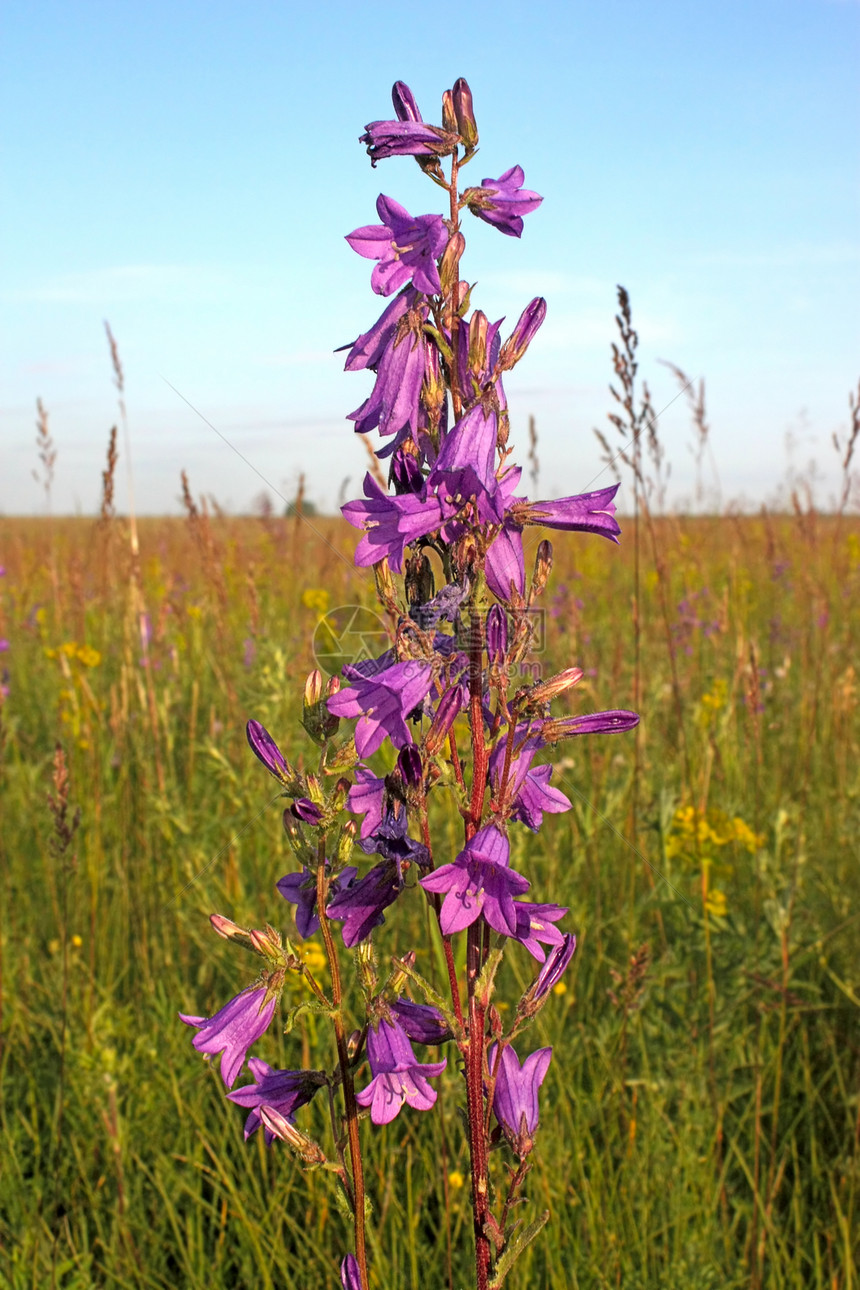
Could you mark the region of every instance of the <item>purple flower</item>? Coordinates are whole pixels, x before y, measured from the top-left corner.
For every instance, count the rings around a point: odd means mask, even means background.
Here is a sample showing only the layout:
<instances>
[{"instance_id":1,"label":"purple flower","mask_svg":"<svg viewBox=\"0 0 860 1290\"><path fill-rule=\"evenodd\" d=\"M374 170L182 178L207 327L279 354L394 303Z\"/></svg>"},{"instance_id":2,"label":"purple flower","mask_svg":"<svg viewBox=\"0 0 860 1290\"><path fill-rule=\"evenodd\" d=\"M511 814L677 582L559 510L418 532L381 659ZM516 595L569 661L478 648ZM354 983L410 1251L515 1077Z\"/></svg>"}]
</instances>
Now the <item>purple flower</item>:
<instances>
[{"instance_id":1,"label":"purple flower","mask_svg":"<svg viewBox=\"0 0 860 1290\"><path fill-rule=\"evenodd\" d=\"M359 1266L356 1257L352 1254L348 1254L342 1262L340 1272L343 1290L364 1290L362 1283Z\"/></svg>"},{"instance_id":2,"label":"purple flower","mask_svg":"<svg viewBox=\"0 0 860 1290\"><path fill-rule=\"evenodd\" d=\"M429 489L439 488L442 494L442 503L456 511L470 498L476 498L479 516L483 523L501 522L503 515L503 503L495 473L497 434L497 416L494 410L487 411L480 405L475 405L455 424L446 436L427 481Z\"/></svg>"},{"instance_id":3,"label":"purple flower","mask_svg":"<svg viewBox=\"0 0 860 1290\"><path fill-rule=\"evenodd\" d=\"M377 201L377 212L383 224L363 226L346 236L347 243L362 257L379 261L372 273L371 286L377 294L388 296L411 280L415 289L427 295L439 293L441 288L436 260L447 246L448 234L443 219L437 215L425 215L414 217L392 198L380 195Z\"/></svg>"},{"instance_id":4,"label":"purple flower","mask_svg":"<svg viewBox=\"0 0 860 1290\"><path fill-rule=\"evenodd\" d=\"M302 870L286 875L277 881L276 888L284 899L297 906L295 913L296 928L301 936L306 939L315 934L320 926L317 910L317 874L305 865ZM349 886L358 871L355 866L346 866L335 878L329 890L329 897Z\"/></svg>"},{"instance_id":5,"label":"purple flower","mask_svg":"<svg viewBox=\"0 0 860 1290\"><path fill-rule=\"evenodd\" d=\"M507 652L508 644L508 625L506 612L498 605L494 605L489 610L486 621L486 644L488 659L491 665L499 665L503 662Z\"/></svg>"},{"instance_id":6,"label":"purple flower","mask_svg":"<svg viewBox=\"0 0 860 1290\"><path fill-rule=\"evenodd\" d=\"M356 749L360 757L369 756L377 750L387 736L398 750L413 740L404 719L423 701L431 688L433 677L431 665L412 661L406 661L391 665L368 678L359 675L356 669L349 668L348 677L354 683L327 699L329 711L338 716L359 719L355 732Z\"/></svg>"},{"instance_id":7,"label":"purple flower","mask_svg":"<svg viewBox=\"0 0 860 1290\"><path fill-rule=\"evenodd\" d=\"M384 923L383 911L396 900L402 889L402 880L398 874L397 865L392 861L384 860L360 879L342 887L326 909L327 918L344 922L342 933L345 946L351 948L367 937L374 927Z\"/></svg>"},{"instance_id":8,"label":"purple flower","mask_svg":"<svg viewBox=\"0 0 860 1290\"><path fill-rule=\"evenodd\" d=\"M429 891L446 893L440 914L440 928L445 935L464 930L481 916L495 931L507 936L515 936L517 931L517 916L514 896L521 895L531 886L528 880L508 867L510 850L508 839L493 825L487 825L476 834L452 863L441 867L420 881L420 885Z\"/></svg>"},{"instance_id":9,"label":"purple flower","mask_svg":"<svg viewBox=\"0 0 860 1290\"><path fill-rule=\"evenodd\" d=\"M209 1056L223 1054L220 1066L221 1077L228 1089L232 1087L246 1058L247 1051L267 1030L275 1011L276 995L267 998L267 987L262 986L244 991L232 999L210 1019L180 1014L180 1018L187 1024L198 1028L198 1034L192 1039L193 1046L200 1052Z\"/></svg>"},{"instance_id":10,"label":"purple flower","mask_svg":"<svg viewBox=\"0 0 860 1290\"><path fill-rule=\"evenodd\" d=\"M421 1005L401 996L389 1005L389 1009L410 1040L425 1044L440 1044L454 1037L444 1018L438 1010L428 1005Z\"/></svg>"},{"instance_id":11,"label":"purple flower","mask_svg":"<svg viewBox=\"0 0 860 1290\"><path fill-rule=\"evenodd\" d=\"M497 179L484 178L480 188L468 188L462 198L473 214L496 227L505 234L520 237L523 229L522 216L536 209L543 200L538 194L523 188L524 172L520 166L513 166Z\"/></svg>"},{"instance_id":12,"label":"purple flower","mask_svg":"<svg viewBox=\"0 0 860 1290\"><path fill-rule=\"evenodd\" d=\"M512 334L502 347L500 357L503 370L507 370L514 366L524 355L528 347L545 319L546 313L546 301L542 298L534 298L522 313Z\"/></svg>"},{"instance_id":13,"label":"purple flower","mask_svg":"<svg viewBox=\"0 0 860 1290\"><path fill-rule=\"evenodd\" d=\"M417 787L422 781L423 768L420 753L414 745L408 744L400 752L397 759L397 769L404 784L408 787Z\"/></svg>"},{"instance_id":14,"label":"purple flower","mask_svg":"<svg viewBox=\"0 0 860 1290\"><path fill-rule=\"evenodd\" d=\"M528 1057L521 1066L513 1048L509 1045L502 1049L497 1071L493 1103L493 1110L496 1118L519 1155L524 1156L531 1150L531 1138L539 1125L538 1090L546 1075L552 1056L552 1048L548 1047L537 1050ZM488 1052L488 1066L491 1076L495 1070L497 1045L493 1043Z\"/></svg>"},{"instance_id":15,"label":"purple flower","mask_svg":"<svg viewBox=\"0 0 860 1290\"><path fill-rule=\"evenodd\" d=\"M227 1097L237 1104L251 1110L245 1122L244 1135L246 1140L259 1128L262 1122L259 1111L261 1107L272 1108L293 1124L295 1111L310 1101L319 1088L326 1084L325 1072L299 1070L295 1071L274 1069L261 1059L252 1057L247 1061L255 1081L228 1093ZM264 1125L264 1137L269 1146L275 1139L275 1135Z\"/></svg>"},{"instance_id":16,"label":"purple flower","mask_svg":"<svg viewBox=\"0 0 860 1290\"><path fill-rule=\"evenodd\" d=\"M407 813L405 807L401 806L397 814L389 808L380 824L368 835L360 840L358 845L365 854L378 854L396 865L398 877L402 880L402 866L404 862L413 862L422 867L427 867L430 862L430 856L426 846L409 837L407 831Z\"/></svg>"},{"instance_id":17,"label":"purple flower","mask_svg":"<svg viewBox=\"0 0 860 1290\"><path fill-rule=\"evenodd\" d=\"M356 433L366 433L377 427L382 435L397 435L394 446L407 431L417 440L421 412L420 395L428 364L428 348L423 327L427 308L417 306L409 309L398 322L375 365L376 381L370 397L346 418L354 421Z\"/></svg>"},{"instance_id":18,"label":"purple flower","mask_svg":"<svg viewBox=\"0 0 860 1290\"><path fill-rule=\"evenodd\" d=\"M534 958L541 962L545 961L546 956L541 944L554 946L554 951L563 944L564 936L553 924L568 912L568 908L552 904L543 904L519 901L515 903L517 919L517 929L513 938L522 944Z\"/></svg>"},{"instance_id":19,"label":"purple flower","mask_svg":"<svg viewBox=\"0 0 860 1290\"><path fill-rule=\"evenodd\" d=\"M356 782L349 791L346 803L347 810L365 817L361 824L360 837L364 839L374 832L382 820L385 795L385 780L376 776L369 768L359 765L356 769Z\"/></svg>"},{"instance_id":20,"label":"purple flower","mask_svg":"<svg viewBox=\"0 0 860 1290\"><path fill-rule=\"evenodd\" d=\"M561 739L592 733L619 733L631 730L639 724L639 715L629 710L608 710L603 712L560 718L551 718L541 724L541 736L547 744L554 743Z\"/></svg>"},{"instance_id":21,"label":"purple flower","mask_svg":"<svg viewBox=\"0 0 860 1290\"><path fill-rule=\"evenodd\" d=\"M418 301L418 293L410 288L398 294L368 331L360 335L349 348L344 370L355 371L370 368L375 370L394 337L400 321Z\"/></svg>"},{"instance_id":22,"label":"purple flower","mask_svg":"<svg viewBox=\"0 0 860 1290\"><path fill-rule=\"evenodd\" d=\"M410 119L402 120L382 120L368 123L359 141L364 144L374 166L378 160L393 156L408 155L419 157L436 157L451 154L459 141L459 135L441 128Z\"/></svg>"},{"instance_id":23,"label":"purple flower","mask_svg":"<svg viewBox=\"0 0 860 1290\"><path fill-rule=\"evenodd\" d=\"M560 790L550 787L549 783L552 773L552 765L545 765L533 768L531 764L537 752L546 745L540 734L533 734L522 742L518 752L511 760L507 789L508 799L513 805L512 818L523 823L535 833L541 827L543 812L561 813L571 809L571 802ZM500 740L493 751L489 765L491 780L496 794L500 789L505 757L505 740ZM527 726L519 726L514 739L519 743L521 734L526 735Z\"/></svg>"},{"instance_id":24,"label":"purple flower","mask_svg":"<svg viewBox=\"0 0 860 1290\"><path fill-rule=\"evenodd\" d=\"M290 807L290 811L294 818L311 825L319 824L323 815L323 811L321 807L307 798L297 798Z\"/></svg>"},{"instance_id":25,"label":"purple flower","mask_svg":"<svg viewBox=\"0 0 860 1290\"><path fill-rule=\"evenodd\" d=\"M621 530L614 517L616 508L613 500L619 486L617 484L610 487L581 495L549 501L525 502L514 506L514 515L518 523L539 525L566 531L583 531L597 533L615 541Z\"/></svg>"},{"instance_id":26,"label":"purple flower","mask_svg":"<svg viewBox=\"0 0 860 1290\"><path fill-rule=\"evenodd\" d=\"M365 500L353 500L342 507L342 514L352 526L366 530L356 549L354 562L361 567L372 565L387 557L396 572L401 572L406 546L441 526L443 516L440 505L435 497L422 498L419 494L407 494L392 496L384 491L369 472L365 477L364 486Z\"/></svg>"},{"instance_id":27,"label":"purple flower","mask_svg":"<svg viewBox=\"0 0 860 1290\"><path fill-rule=\"evenodd\" d=\"M246 727L246 734L248 742L255 755L272 775L284 786L289 786L292 782L292 774L289 767L274 740L262 724L255 720L249 720Z\"/></svg>"},{"instance_id":28,"label":"purple flower","mask_svg":"<svg viewBox=\"0 0 860 1290\"><path fill-rule=\"evenodd\" d=\"M521 527L506 523L502 527L487 551L485 570L486 580L491 591L502 601L507 603L511 600L512 592L523 597L525 590L525 568Z\"/></svg>"},{"instance_id":29,"label":"purple flower","mask_svg":"<svg viewBox=\"0 0 860 1290\"><path fill-rule=\"evenodd\" d=\"M571 933L566 933L563 938L562 943L551 952L530 992L532 1000L536 1001L542 998L557 984L568 965L576 949L576 936Z\"/></svg>"},{"instance_id":30,"label":"purple flower","mask_svg":"<svg viewBox=\"0 0 860 1290\"><path fill-rule=\"evenodd\" d=\"M437 1092L428 1084L428 1077L436 1077L443 1072L447 1064L445 1058L441 1062L422 1064L417 1061L408 1038L402 1026L382 1020L376 1030L372 1026L367 1035L367 1051L373 1077L370 1084L355 1096L360 1105L371 1108L371 1120L378 1125L387 1124L396 1117L405 1101L416 1110L429 1110L436 1102Z\"/></svg>"}]
</instances>

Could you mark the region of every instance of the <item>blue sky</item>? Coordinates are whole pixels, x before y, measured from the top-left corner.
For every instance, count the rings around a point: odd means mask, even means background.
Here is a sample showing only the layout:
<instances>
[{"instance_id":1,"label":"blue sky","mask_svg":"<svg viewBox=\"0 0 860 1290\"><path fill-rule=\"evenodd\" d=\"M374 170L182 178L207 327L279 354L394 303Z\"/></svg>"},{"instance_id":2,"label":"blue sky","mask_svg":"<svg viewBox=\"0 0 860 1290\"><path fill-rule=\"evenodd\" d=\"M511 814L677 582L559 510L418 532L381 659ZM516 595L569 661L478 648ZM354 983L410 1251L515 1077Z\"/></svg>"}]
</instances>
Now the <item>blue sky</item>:
<instances>
[{"instance_id":1,"label":"blue sky","mask_svg":"<svg viewBox=\"0 0 860 1290\"><path fill-rule=\"evenodd\" d=\"M659 411L678 503L693 493L690 420L663 358L706 380L712 445L723 500L772 501L789 465L799 472L815 457L822 504L835 489L831 434L848 426L848 395L860 376L860 233L858 189L860 6L851 0L591 2L433 6L264 3L52 3L6 0L0 46L4 197L1 213L3 462L0 512L40 512L45 497L35 480L35 400L43 398L57 450L53 511L96 511L108 432L118 413L102 320L110 320L124 364L137 505L150 514L176 510L180 471L230 509L246 510L264 483L289 498L304 471L310 496L326 506L359 493L365 455L345 418L369 393L369 374L345 374L334 349L367 328L384 304L369 291L369 264L351 252L342 235L373 220L380 190L418 213L440 210L438 191L408 158L371 166L356 138L367 121L390 116L390 86L399 77L412 86L426 120L438 120L440 92L463 74L472 87L482 144L472 183L519 163L544 201L517 242L472 219L463 273L478 284L473 303L512 324L532 295L547 296L548 321L507 386L514 416L512 441L525 447L527 415L537 417L544 496L572 493L604 481L592 427L606 425L616 283L628 287L640 336L641 371ZM209 420L260 473L246 465L197 414Z\"/></svg>"}]
</instances>

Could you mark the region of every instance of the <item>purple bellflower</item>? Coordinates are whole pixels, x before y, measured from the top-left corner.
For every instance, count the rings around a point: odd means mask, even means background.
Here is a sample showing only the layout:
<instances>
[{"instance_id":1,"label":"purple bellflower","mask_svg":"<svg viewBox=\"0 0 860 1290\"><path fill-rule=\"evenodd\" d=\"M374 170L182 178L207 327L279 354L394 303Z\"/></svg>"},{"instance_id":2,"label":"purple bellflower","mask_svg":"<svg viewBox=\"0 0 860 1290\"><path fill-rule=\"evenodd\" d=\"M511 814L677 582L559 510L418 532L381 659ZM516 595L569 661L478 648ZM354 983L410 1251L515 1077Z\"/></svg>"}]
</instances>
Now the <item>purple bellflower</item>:
<instances>
[{"instance_id":1,"label":"purple bellflower","mask_svg":"<svg viewBox=\"0 0 860 1290\"><path fill-rule=\"evenodd\" d=\"M517 931L513 938L522 944L535 959L543 963L546 956L541 944L553 946L553 952L564 943L564 935L553 925L568 912L568 908L552 904L543 904L521 901L516 901L515 906L517 918Z\"/></svg>"},{"instance_id":2,"label":"purple bellflower","mask_svg":"<svg viewBox=\"0 0 860 1290\"><path fill-rule=\"evenodd\" d=\"M503 515L503 503L495 473L496 446L498 429L496 412L476 404L448 432L427 481L429 488L439 488L442 495L442 502L451 515L461 508L469 498L476 498L479 517L483 523L501 522Z\"/></svg>"},{"instance_id":3,"label":"purple bellflower","mask_svg":"<svg viewBox=\"0 0 860 1290\"><path fill-rule=\"evenodd\" d=\"M488 1052L488 1066L490 1073L497 1072L493 1104L493 1110L497 1120L519 1155L524 1157L531 1149L531 1139L539 1124L538 1090L547 1073L552 1055L551 1046L536 1050L520 1065L517 1055L510 1045L503 1048L496 1071L496 1055L497 1045L493 1043Z\"/></svg>"},{"instance_id":4,"label":"purple bellflower","mask_svg":"<svg viewBox=\"0 0 860 1290\"><path fill-rule=\"evenodd\" d=\"M576 936L570 932L563 936L562 942L549 954L530 993L533 1000L539 1000L546 996L557 984L570 962L576 949Z\"/></svg>"},{"instance_id":5,"label":"purple bellflower","mask_svg":"<svg viewBox=\"0 0 860 1290\"><path fill-rule=\"evenodd\" d=\"M514 516L516 522L541 526L567 531L579 531L596 533L616 542L621 531L614 517L616 508L613 500L620 485L616 484L607 488L580 495L549 501L528 502L515 499Z\"/></svg>"},{"instance_id":6,"label":"purple bellflower","mask_svg":"<svg viewBox=\"0 0 860 1290\"><path fill-rule=\"evenodd\" d=\"M199 1052L211 1057L222 1054L220 1072L226 1088L232 1088L244 1062L249 1048L264 1034L272 1020L277 999L275 994L267 998L268 992L265 986L244 991L232 999L210 1019L181 1014L180 1018L187 1024L199 1028L192 1041L193 1045Z\"/></svg>"},{"instance_id":7,"label":"purple bellflower","mask_svg":"<svg viewBox=\"0 0 860 1290\"><path fill-rule=\"evenodd\" d=\"M411 1041L426 1044L440 1044L453 1038L453 1033L441 1013L435 1007L415 1003L405 997L401 996L389 1005L389 1011Z\"/></svg>"},{"instance_id":8,"label":"purple bellflower","mask_svg":"<svg viewBox=\"0 0 860 1290\"><path fill-rule=\"evenodd\" d=\"M429 1110L435 1103L438 1093L429 1085L428 1078L440 1075L447 1065L446 1059L436 1063L421 1064L417 1061L407 1034L399 1023L390 1024L382 1019L377 1029L369 1028L367 1039L367 1051L373 1077L370 1084L355 1096L360 1105L371 1108L371 1119L375 1125L387 1124L396 1117L405 1101L416 1110Z\"/></svg>"},{"instance_id":9,"label":"purple bellflower","mask_svg":"<svg viewBox=\"0 0 860 1290\"><path fill-rule=\"evenodd\" d=\"M507 235L520 237L523 229L523 216L537 208L543 200L538 194L522 187L524 180L524 171L517 165L509 169L497 179L484 178L480 188L468 188L463 195L463 199L473 214L496 227Z\"/></svg>"},{"instance_id":10,"label":"purple bellflower","mask_svg":"<svg viewBox=\"0 0 860 1290\"><path fill-rule=\"evenodd\" d=\"M353 527L365 529L364 535L358 545L354 557L357 566L366 567L377 563L386 556L395 572L401 572L406 546L440 527L443 517L438 499L431 496L425 499L419 494L410 493L393 496L384 491L369 472L364 481L365 500L353 500L342 507L343 516Z\"/></svg>"},{"instance_id":11,"label":"purple bellflower","mask_svg":"<svg viewBox=\"0 0 860 1290\"><path fill-rule=\"evenodd\" d=\"M244 1136L246 1140L261 1126L260 1108L264 1106L275 1110L292 1124L297 1110L311 1100L318 1089L326 1083L326 1076L324 1072L312 1070L275 1070L261 1059L251 1057L247 1063L255 1081L229 1092L227 1098L250 1111L245 1123ZM267 1145L271 1145L275 1140L275 1135L264 1125L264 1134Z\"/></svg>"},{"instance_id":12,"label":"purple bellflower","mask_svg":"<svg viewBox=\"0 0 860 1290\"><path fill-rule=\"evenodd\" d=\"M289 902L296 905L295 917L296 927L300 935L306 939L314 935L320 928L317 906L317 884L316 873L305 865L301 871L284 875L275 885L282 897ZM354 866L347 866L339 872L329 890L330 897L347 888L355 877L358 871Z\"/></svg>"},{"instance_id":13,"label":"purple bellflower","mask_svg":"<svg viewBox=\"0 0 860 1290\"><path fill-rule=\"evenodd\" d=\"M396 900L402 889L402 881L398 873L398 867L393 861L383 860L362 878L341 888L326 909L327 918L344 922L342 930L344 945L348 948L352 948L369 935L373 928L385 922L383 911Z\"/></svg>"},{"instance_id":14,"label":"purple bellflower","mask_svg":"<svg viewBox=\"0 0 860 1290\"><path fill-rule=\"evenodd\" d=\"M442 866L419 882L425 890L446 894L440 913L440 928L447 935L464 930L481 916L495 930L505 936L515 936L517 932L517 916L514 896L523 894L531 886L526 878L509 868L510 845L507 838L493 825L487 825L476 834L452 863Z\"/></svg>"},{"instance_id":15,"label":"purple bellflower","mask_svg":"<svg viewBox=\"0 0 860 1290\"><path fill-rule=\"evenodd\" d=\"M246 734L249 745L257 758L276 779L284 786L289 786L293 779L290 769L273 738L261 723L255 720L249 720L246 727Z\"/></svg>"},{"instance_id":16,"label":"purple bellflower","mask_svg":"<svg viewBox=\"0 0 860 1290\"><path fill-rule=\"evenodd\" d=\"M362 1283L360 1269L356 1257L352 1254L348 1254L342 1262L340 1271L342 1290L364 1290Z\"/></svg>"},{"instance_id":17,"label":"purple bellflower","mask_svg":"<svg viewBox=\"0 0 860 1290\"><path fill-rule=\"evenodd\" d=\"M380 195L377 201L377 212L383 223L364 226L346 236L347 243L362 257L379 261L372 273L371 286L378 295L388 296L411 280L413 287L424 294L433 295L442 291L436 261L447 245L448 235L443 219L437 215L425 215L414 217L392 198Z\"/></svg>"},{"instance_id":18,"label":"purple bellflower","mask_svg":"<svg viewBox=\"0 0 860 1290\"><path fill-rule=\"evenodd\" d=\"M349 678L354 683L327 699L329 711L338 716L359 719L355 731L356 748L360 757L369 756L377 750L387 736L398 750L413 740L404 719L425 699L432 685L432 667L412 660L391 665L369 678L360 676L355 668L349 668Z\"/></svg>"},{"instance_id":19,"label":"purple bellflower","mask_svg":"<svg viewBox=\"0 0 860 1290\"><path fill-rule=\"evenodd\" d=\"M561 791L550 786L549 781L552 774L552 766L548 764L533 768L531 763L539 750L546 746L539 734L533 734L522 742L518 752L511 760L507 789L508 799L512 805L511 818L525 824L534 833L540 829L544 812L551 813L563 813L571 808L571 802ZM496 794L500 789L505 757L505 741L501 739L491 755L489 768L491 781ZM527 729L523 726L518 728L516 735L525 734Z\"/></svg>"},{"instance_id":20,"label":"purple bellflower","mask_svg":"<svg viewBox=\"0 0 860 1290\"><path fill-rule=\"evenodd\" d=\"M459 135L435 126L412 120L381 120L368 123L359 141L365 145L373 167L380 160L393 156L438 157L450 154L459 142Z\"/></svg>"},{"instance_id":21,"label":"purple bellflower","mask_svg":"<svg viewBox=\"0 0 860 1290\"><path fill-rule=\"evenodd\" d=\"M408 310L398 322L374 367L376 379L371 395L346 419L354 421L356 433L366 433L378 426L381 436L395 435L394 448L407 434L417 441L421 414L420 396L428 365L428 349L423 326L427 313L426 306L415 305Z\"/></svg>"},{"instance_id":22,"label":"purple bellflower","mask_svg":"<svg viewBox=\"0 0 860 1290\"><path fill-rule=\"evenodd\" d=\"M621 733L631 730L639 724L640 718L637 713L627 710L609 710L601 712L560 718L550 718L543 722L541 728L541 736L548 745L565 738L594 733Z\"/></svg>"},{"instance_id":23,"label":"purple bellflower","mask_svg":"<svg viewBox=\"0 0 860 1290\"><path fill-rule=\"evenodd\" d=\"M364 816L360 830L360 837L364 839L373 833L382 821L385 801L385 781L374 774L367 766L359 765L355 769L356 781L347 795L346 807L350 812Z\"/></svg>"}]
</instances>

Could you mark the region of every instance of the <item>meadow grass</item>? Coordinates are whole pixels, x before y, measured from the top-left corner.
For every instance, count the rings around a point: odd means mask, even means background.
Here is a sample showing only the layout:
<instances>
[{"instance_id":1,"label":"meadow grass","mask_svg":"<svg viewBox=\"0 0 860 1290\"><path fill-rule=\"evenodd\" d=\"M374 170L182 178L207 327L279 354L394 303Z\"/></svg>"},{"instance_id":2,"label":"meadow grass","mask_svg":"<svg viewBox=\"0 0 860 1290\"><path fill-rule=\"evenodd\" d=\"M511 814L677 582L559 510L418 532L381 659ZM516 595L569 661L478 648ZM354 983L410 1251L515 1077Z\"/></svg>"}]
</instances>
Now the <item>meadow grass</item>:
<instances>
[{"instance_id":1,"label":"meadow grass","mask_svg":"<svg viewBox=\"0 0 860 1290\"><path fill-rule=\"evenodd\" d=\"M512 864L531 878L536 898L567 902L580 943L566 983L537 1022L531 1046L554 1045L528 1199L552 1218L510 1277L511 1287L819 1287L857 1287L860 1030L859 1026L860 684L860 523L799 510L796 516L654 520L635 575L630 523L617 550L593 537L559 536L545 610L544 674L574 663L587 671L571 711L640 705L638 735L565 743L554 781L574 802L537 835L515 836ZM178 1011L209 1015L256 974L255 962L213 936L206 915L216 910L247 926L293 923L272 884L294 866L280 827L281 803L245 744L244 721L260 719L294 762L313 755L297 717L320 614L339 605L376 606L372 579L352 568L353 533L334 519L228 519L191 502L186 520L142 520L135 560L124 520L0 520L0 635L9 639L0 767L2 799L0 1286L333 1288L350 1229L321 1173L302 1173L285 1149L242 1140L243 1115L196 1053ZM439 1090L444 1116L404 1113L384 1132L364 1121L373 1289L469 1287L472 1275L467 1148L457 1109L462 1085L451 1057ZM419 949L419 971L441 980L424 902L416 892L393 913L379 937L380 953ZM257 1051L277 1066L331 1064L330 1036L307 1016L290 1035L270 1034ZM450 802L437 793L435 836L458 851L462 829ZM507 967L499 998L513 999L533 967L524 951ZM325 1135L321 1099L300 1120Z\"/></svg>"}]
</instances>

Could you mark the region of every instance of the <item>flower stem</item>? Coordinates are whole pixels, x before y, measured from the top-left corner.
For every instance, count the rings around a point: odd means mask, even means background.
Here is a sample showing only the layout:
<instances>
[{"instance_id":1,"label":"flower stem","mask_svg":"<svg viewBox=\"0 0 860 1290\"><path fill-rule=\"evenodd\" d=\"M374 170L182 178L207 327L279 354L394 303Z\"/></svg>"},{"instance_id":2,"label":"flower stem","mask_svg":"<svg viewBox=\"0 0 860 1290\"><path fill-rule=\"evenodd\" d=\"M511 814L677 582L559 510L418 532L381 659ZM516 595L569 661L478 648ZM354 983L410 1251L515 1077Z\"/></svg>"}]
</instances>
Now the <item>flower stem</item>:
<instances>
[{"instance_id":1,"label":"flower stem","mask_svg":"<svg viewBox=\"0 0 860 1290\"><path fill-rule=\"evenodd\" d=\"M333 1017L339 1064L344 1092L345 1114L349 1141L352 1176L352 1202L354 1219L355 1255L359 1266L362 1286L369 1286L365 1230L365 1194L359 1132L358 1115L353 1076L348 1054L342 1007L343 992L338 960L329 922L325 914L325 906L327 885L325 874L325 837L321 836L318 849L317 884L317 902L320 925L330 969L332 984Z\"/></svg>"}]
</instances>

